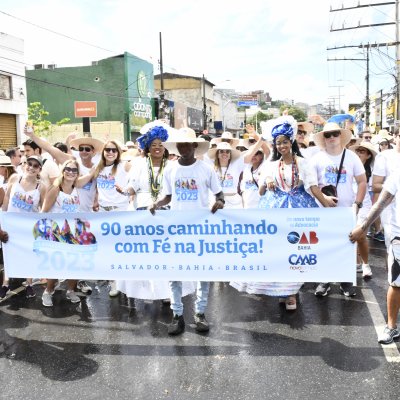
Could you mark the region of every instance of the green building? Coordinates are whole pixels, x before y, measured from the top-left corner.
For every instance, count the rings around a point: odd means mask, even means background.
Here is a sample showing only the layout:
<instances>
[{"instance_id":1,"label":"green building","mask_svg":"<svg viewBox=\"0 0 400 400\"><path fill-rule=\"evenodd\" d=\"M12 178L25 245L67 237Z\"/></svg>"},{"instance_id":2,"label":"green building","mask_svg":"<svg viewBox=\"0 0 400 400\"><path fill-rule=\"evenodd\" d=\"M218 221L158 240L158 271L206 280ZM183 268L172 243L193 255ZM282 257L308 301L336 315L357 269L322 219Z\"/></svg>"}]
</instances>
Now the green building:
<instances>
[{"instance_id":1,"label":"green building","mask_svg":"<svg viewBox=\"0 0 400 400\"><path fill-rule=\"evenodd\" d=\"M75 118L74 105L76 101L97 101L97 116L90 119L92 133L97 123L112 122L114 129L119 130L125 141L137 136L137 133L144 124L154 119L154 91L153 68L152 64L126 52L123 54L94 62L89 66L58 68L54 65L35 65L35 69L26 71L28 104L39 101L49 113L48 119L53 123L65 118L70 118L70 124L77 124L82 123L82 118Z\"/></svg>"}]
</instances>

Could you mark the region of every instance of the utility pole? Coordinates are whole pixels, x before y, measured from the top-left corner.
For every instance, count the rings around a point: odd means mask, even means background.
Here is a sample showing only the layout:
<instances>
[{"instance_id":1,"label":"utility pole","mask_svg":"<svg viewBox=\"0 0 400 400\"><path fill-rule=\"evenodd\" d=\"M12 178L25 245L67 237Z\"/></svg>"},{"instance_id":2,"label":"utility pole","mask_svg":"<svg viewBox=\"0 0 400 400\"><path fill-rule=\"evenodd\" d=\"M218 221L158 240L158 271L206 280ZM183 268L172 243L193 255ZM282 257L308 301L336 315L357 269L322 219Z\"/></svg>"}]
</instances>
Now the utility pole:
<instances>
[{"instance_id":1,"label":"utility pole","mask_svg":"<svg viewBox=\"0 0 400 400\"><path fill-rule=\"evenodd\" d=\"M159 33L159 37L160 57L160 83L159 104L159 114L158 112L159 119L161 119L165 118L165 94L164 89L163 70L163 66L162 45L162 36L160 31Z\"/></svg>"},{"instance_id":2,"label":"utility pole","mask_svg":"<svg viewBox=\"0 0 400 400\"><path fill-rule=\"evenodd\" d=\"M203 100L203 130L207 130L207 110L206 105L205 88L205 78L203 73L202 82Z\"/></svg>"},{"instance_id":3,"label":"utility pole","mask_svg":"<svg viewBox=\"0 0 400 400\"><path fill-rule=\"evenodd\" d=\"M368 44L367 46L362 44L357 46L349 45L331 48L327 48L327 50L334 50L355 47L367 49L367 54L365 59L352 59L348 58L338 59L328 59L328 61L349 60L361 60L366 61L366 96L365 100L366 116L365 122L367 127L369 126L370 109L369 86L369 53L370 49L376 47L376 48L384 46L386 47L396 45L396 60L397 76L395 77L396 83L396 94L397 104L400 104L400 91L399 87L400 79L400 69L399 62L400 58L399 39L400 41L399 32L399 0L382 3L368 4L361 5L359 2L357 6L347 7L341 6L343 7L335 9L330 8L330 12L335 12L368 7L375 7L391 5L396 5L396 10L395 21L392 22L362 25L346 27L342 23L342 27L338 29L334 29L331 27L330 32L342 31L352 29L366 28L390 25L396 25L396 42ZM399 122L400 119L400 107L396 107L396 117Z\"/></svg>"}]
</instances>

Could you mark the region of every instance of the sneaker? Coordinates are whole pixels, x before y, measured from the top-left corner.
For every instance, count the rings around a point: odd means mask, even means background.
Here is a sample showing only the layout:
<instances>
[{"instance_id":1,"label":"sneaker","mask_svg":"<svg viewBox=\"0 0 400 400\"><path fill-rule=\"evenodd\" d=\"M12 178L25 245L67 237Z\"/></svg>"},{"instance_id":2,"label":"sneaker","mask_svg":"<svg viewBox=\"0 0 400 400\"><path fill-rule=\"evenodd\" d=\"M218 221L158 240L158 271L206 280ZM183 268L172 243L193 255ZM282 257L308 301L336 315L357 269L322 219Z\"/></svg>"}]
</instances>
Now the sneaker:
<instances>
[{"instance_id":1,"label":"sneaker","mask_svg":"<svg viewBox=\"0 0 400 400\"><path fill-rule=\"evenodd\" d=\"M77 296L75 292L71 290L67 290L66 294L67 300L68 298L71 302L72 303L76 303L80 302L80 298Z\"/></svg>"},{"instance_id":2,"label":"sneaker","mask_svg":"<svg viewBox=\"0 0 400 400\"><path fill-rule=\"evenodd\" d=\"M362 265L363 264L356 264L356 271L357 273L361 273L363 272Z\"/></svg>"},{"instance_id":3,"label":"sneaker","mask_svg":"<svg viewBox=\"0 0 400 400\"><path fill-rule=\"evenodd\" d=\"M373 239L380 242L384 242L385 241L385 237L383 233L384 232L380 232L376 233L373 237Z\"/></svg>"},{"instance_id":4,"label":"sneaker","mask_svg":"<svg viewBox=\"0 0 400 400\"><path fill-rule=\"evenodd\" d=\"M355 287L354 287L352 283L346 282L344 282L340 284L340 291L344 296L348 297L352 297L356 295Z\"/></svg>"},{"instance_id":5,"label":"sneaker","mask_svg":"<svg viewBox=\"0 0 400 400\"><path fill-rule=\"evenodd\" d=\"M369 230L366 235L368 239L369 238L372 238L373 236L373 232Z\"/></svg>"},{"instance_id":6,"label":"sneaker","mask_svg":"<svg viewBox=\"0 0 400 400\"><path fill-rule=\"evenodd\" d=\"M204 313L196 313L194 317L194 320L196 325L195 330L198 332L208 332L209 330L209 324L205 317Z\"/></svg>"},{"instance_id":7,"label":"sneaker","mask_svg":"<svg viewBox=\"0 0 400 400\"><path fill-rule=\"evenodd\" d=\"M85 282L87 281L78 281L77 286L77 290L83 293L83 294L90 295L92 294L92 290L91 286L90 286Z\"/></svg>"},{"instance_id":8,"label":"sneaker","mask_svg":"<svg viewBox=\"0 0 400 400\"><path fill-rule=\"evenodd\" d=\"M183 316L174 315L172 321L168 326L168 334L171 335L177 335L182 334L185 328L185 324Z\"/></svg>"},{"instance_id":9,"label":"sneaker","mask_svg":"<svg viewBox=\"0 0 400 400\"><path fill-rule=\"evenodd\" d=\"M369 264L362 264L362 270L363 278L371 278L372 276L372 272L371 268Z\"/></svg>"},{"instance_id":10,"label":"sneaker","mask_svg":"<svg viewBox=\"0 0 400 400\"><path fill-rule=\"evenodd\" d=\"M385 344L389 344L393 342L393 340L400 337L400 331L396 328L390 328L387 326L386 325L383 332L378 338L378 343Z\"/></svg>"},{"instance_id":11,"label":"sneaker","mask_svg":"<svg viewBox=\"0 0 400 400\"><path fill-rule=\"evenodd\" d=\"M111 297L115 297L119 295L120 293L120 291L116 289L116 283L115 281L111 281L110 283L110 287L109 296Z\"/></svg>"},{"instance_id":12,"label":"sneaker","mask_svg":"<svg viewBox=\"0 0 400 400\"><path fill-rule=\"evenodd\" d=\"M32 286L31 285L27 285L29 286L26 286L26 297L29 298L33 298L37 295L36 294Z\"/></svg>"},{"instance_id":13,"label":"sneaker","mask_svg":"<svg viewBox=\"0 0 400 400\"><path fill-rule=\"evenodd\" d=\"M53 307L52 296L54 293L49 293L46 288L42 295L42 302L43 306L48 307Z\"/></svg>"},{"instance_id":14,"label":"sneaker","mask_svg":"<svg viewBox=\"0 0 400 400\"><path fill-rule=\"evenodd\" d=\"M314 296L321 297L326 296L331 289L331 288L329 283L320 283L317 287L314 294L316 295Z\"/></svg>"},{"instance_id":15,"label":"sneaker","mask_svg":"<svg viewBox=\"0 0 400 400\"><path fill-rule=\"evenodd\" d=\"M9 286L2 286L0 289L0 299L4 299L9 291L10 291Z\"/></svg>"}]
</instances>

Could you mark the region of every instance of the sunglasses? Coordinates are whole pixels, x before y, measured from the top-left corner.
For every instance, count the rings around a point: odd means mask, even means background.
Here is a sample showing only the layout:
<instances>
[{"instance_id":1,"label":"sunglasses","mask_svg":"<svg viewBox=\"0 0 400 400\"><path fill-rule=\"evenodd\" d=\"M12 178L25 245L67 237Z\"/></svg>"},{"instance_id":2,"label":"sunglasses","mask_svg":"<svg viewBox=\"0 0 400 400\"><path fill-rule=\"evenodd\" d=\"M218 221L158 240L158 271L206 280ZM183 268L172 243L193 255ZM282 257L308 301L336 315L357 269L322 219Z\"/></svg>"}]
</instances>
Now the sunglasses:
<instances>
[{"instance_id":1,"label":"sunglasses","mask_svg":"<svg viewBox=\"0 0 400 400\"><path fill-rule=\"evenodd\" d=\"M219 150L219 153L225 153L229 154L232 152L229 150Z\"/></svg>"},{"instance_id":2,"label":"sunglasses","mask_svg":"<svg viewBox=\"0 0 400 400\"><path fill-rule=\"evenodd\" d=\"M27 165L32 168L35 169L36 169L40 168L40 164L35 163L27 162Z\"/></svg>"},{"instance_id":3,"label":"sunglasses","mask_svg":"<svg viewBox=\"0 0 400 400\"><path fill-rule=\"evenodd\" d=\"M382 142L378 144L381 146L389 146L389 143L387 142Z\"/></svg>"},{"instance_id":4,"label":"sunglasses","mask_svg":"<svg viewBox=\"0 0 400 400\"><path fill-rule=\"evenodd\" d=\"M64 172L67 172L73 174L77 174L78 172L78 168L65 167L64 170Z\"/></svg>"},{"instance_id":5,"label":"sunglasses","mask_svg":"<svg viewBox=\"0 0 400 400\"><path fill-rule=\"evenodd\" d=\"M363 139L372 139L372 136L364 136Z\"/></svg>"},{"instance_id":6,"label":"sunglasses","mask_svg":"<svg viewBox=\"0 0 400 400\"><path fill-rule=\"evenodd\" d=\"M339 131L334 131L330 132L324 132L324 138L326 139L330 139L328 138L334 137L336 138L340 136L341 134L341 132Z\"/></svg>"},{"instance_id":7,"label":"sunglasses","mask_svg":"<svg viewBox=\"0 0 400 400\"><path fill-rule=\"evenodd\" d=\"M92 147L88 146L89 147L83 146L79 146L79 152L90 152L94 149Z\"/></svg>"},{"instance_id":8,"label":"sunglasses","mask_svg":"<svg viewBox=\"0 0 400 400\"><path fill-rule=\"evenodd\" d=\"M118 151L118 149L116 148L104 148L104 151L108 153L112 152L113 153L117 153Z\"/></svg>"},{"instance_id":9,"label":"sunglasses","mask_svg":"<svg viewBox=\"0 0 400 400\"><path fill-rule=\"evenodd\" d=\"M297 135L302 135L304 136L308 133L305 131L298 130L297 133Z\"/></svg>"}]
</instances>

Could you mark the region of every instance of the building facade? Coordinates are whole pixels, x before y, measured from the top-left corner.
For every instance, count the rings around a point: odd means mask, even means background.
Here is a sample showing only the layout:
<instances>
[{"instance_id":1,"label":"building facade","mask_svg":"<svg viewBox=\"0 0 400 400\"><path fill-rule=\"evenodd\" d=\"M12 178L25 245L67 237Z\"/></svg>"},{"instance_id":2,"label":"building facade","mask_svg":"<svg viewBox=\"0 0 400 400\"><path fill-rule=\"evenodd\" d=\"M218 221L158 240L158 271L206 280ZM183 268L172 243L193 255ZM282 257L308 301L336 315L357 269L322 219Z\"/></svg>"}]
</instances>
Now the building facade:
<instances>
[{"instance_id":1,"label":"building facade","mask_svg":"<svg viewBox=\"0 0 400 400\"><path fill-rule=\"evenodd\" d=\"M27 93L25 77L24 58L24 40L0 32L0 134L0 149L7 149L21 143L21 139L24 127L27 117Z\"/></svg>"}]
</instances>

